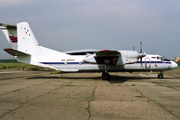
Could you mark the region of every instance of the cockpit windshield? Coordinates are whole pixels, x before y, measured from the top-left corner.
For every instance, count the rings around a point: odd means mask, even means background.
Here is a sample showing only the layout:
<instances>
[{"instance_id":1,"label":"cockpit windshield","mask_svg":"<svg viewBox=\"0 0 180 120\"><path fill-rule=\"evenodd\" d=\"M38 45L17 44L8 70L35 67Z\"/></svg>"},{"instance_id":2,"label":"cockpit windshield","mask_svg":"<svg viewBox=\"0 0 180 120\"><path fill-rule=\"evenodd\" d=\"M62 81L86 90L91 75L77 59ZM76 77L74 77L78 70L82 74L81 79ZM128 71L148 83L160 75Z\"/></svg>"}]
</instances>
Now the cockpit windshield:
<instances>
[{"instance_id":1,"label":"cockpit windshield","mask_svg":"<svg viewBox=\"0 0 180 120\"><path fill-rule=\"evenodd\" d=\"M165 61L169 61L171 60L164 58L166 57L161 56L157 56L157 60Z\"/></svg>"},{"instance_id":2,"label":"cockpit windshield","mask_svg":"<svg viewBox=\"0 0 180 120\"><path fill-rule=\"evenodd\" d=\"M161 56L163 57L160 57L162 61L169 61L171 60L164 58L166 57Z\"/></svg>"}]
</instances>

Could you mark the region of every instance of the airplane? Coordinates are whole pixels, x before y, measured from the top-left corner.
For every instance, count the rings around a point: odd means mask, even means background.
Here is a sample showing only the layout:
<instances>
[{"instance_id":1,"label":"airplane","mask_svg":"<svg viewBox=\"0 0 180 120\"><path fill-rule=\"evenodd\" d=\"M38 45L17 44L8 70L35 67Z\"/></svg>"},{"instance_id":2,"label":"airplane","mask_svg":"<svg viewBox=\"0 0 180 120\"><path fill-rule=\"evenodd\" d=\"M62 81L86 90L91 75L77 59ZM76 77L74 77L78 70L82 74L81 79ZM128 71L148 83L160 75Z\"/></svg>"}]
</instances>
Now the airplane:
<instances>
[{"instance_id":1,"label":"airplane","mask_svg":"<svg viewBox=\"0 0 180 120\"><path fill-rule=\"evenodd\" d=\"M98 50L90 49L73 51L65 52L61 52L44 47L39 45L28 23L26 22L22 22L15 25L11 25L0 23L1 28L11 47L10 48L3 49L19 62L25 63L48 68L54 69L58 71L65 72L102 72L101 78L104 80L110 80L111 78L109 72L144 72L159 71L158 78L164 78L163 71L171 70L179 66L173 61L167 59L160 55L157 55L142 53L142 42L140 42L140 53L134 50Z\"/></svg>"}]
</instances>

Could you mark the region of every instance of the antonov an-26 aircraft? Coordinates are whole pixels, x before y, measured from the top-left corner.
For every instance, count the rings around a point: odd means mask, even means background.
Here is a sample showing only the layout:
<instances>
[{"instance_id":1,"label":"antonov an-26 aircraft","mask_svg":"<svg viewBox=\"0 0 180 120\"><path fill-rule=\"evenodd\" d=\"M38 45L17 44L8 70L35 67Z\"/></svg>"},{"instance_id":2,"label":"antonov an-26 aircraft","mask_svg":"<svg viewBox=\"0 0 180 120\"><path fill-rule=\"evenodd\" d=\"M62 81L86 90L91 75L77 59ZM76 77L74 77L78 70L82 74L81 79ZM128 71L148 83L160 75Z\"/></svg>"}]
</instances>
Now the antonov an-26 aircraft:
<instances>
[{"instance_id":1,"label":"antonov an-26 aircraft","mask_svg":"<svg viewBox=\"0 0 180 120\"><path fill-rule=\"evenodd\" d=\"M15 58L20 62L39 66L51 68L59 71L66 72L102 72L102 76L101 78L108 81L111 77L108 72L130 72L161 71L157 78L163 78L163 71L170 70L179 66L175 62L168 60L163 57L159 55L154 55L142 53L142 42L141 45L140 54L136 51L132 50L83 50L67 52L60 52L47 48L40 46L37 41L28 23L26 22L21 22L16 25L12 25L4 24L0 23L1 28L11 47L4 50Z\"/></svg>"}]
</instances>

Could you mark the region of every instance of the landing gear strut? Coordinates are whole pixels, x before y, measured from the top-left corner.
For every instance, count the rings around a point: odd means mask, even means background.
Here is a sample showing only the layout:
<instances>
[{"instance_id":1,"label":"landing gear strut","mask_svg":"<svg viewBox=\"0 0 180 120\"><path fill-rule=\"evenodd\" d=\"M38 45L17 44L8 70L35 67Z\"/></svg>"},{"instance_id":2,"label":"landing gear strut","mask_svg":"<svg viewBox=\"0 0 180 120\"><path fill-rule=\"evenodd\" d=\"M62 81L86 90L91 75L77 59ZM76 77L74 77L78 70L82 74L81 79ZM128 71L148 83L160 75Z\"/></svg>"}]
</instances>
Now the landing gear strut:
<instances>
[{"instance_id":1,"label":"landing gear strut","mask_svg":"<svg viewBox=\"0 0 180 120\"><path fill-rule=\"evenodd\" d=\"M110 80L111 77L109 73L107 73L103 72L101 78L104 80Z\"/></svg>"},{"instance_id":2,"label":"landing gear strut","mask_svg":"<svg viewBox=\"0 0 180 120\"><path fill-rule=\"evenodd\" d=\"M109 73L108 72L108 71L110 67L111 66L106 67L108 66L105 66L105 72L103 72L101 78L104 80L110 80L111 77Z\"/></svg>"},{"instance_id":3,"label":"landing gear strut","mask_svg":"<svg viewBox=\"0 0 180 120\"><path fill-rule=\"evenodd\" d=\"M162 70L160 74L158 74L158 78L161 79L162 79L164 78Z\"/></svg>"}]
</instances>

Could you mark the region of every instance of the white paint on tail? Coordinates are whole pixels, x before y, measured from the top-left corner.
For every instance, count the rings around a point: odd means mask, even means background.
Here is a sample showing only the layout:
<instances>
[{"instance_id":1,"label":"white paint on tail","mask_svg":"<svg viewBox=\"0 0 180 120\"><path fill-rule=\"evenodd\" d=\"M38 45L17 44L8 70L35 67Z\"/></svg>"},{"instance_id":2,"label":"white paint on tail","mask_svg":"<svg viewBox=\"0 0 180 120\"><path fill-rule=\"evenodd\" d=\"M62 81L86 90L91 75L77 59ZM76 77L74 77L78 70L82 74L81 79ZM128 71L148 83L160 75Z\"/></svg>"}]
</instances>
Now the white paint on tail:
<instances>
[{"instance_id":1,"label":"white paint on tail","mask_svg":"<svg viewBox=\"0 0 180 120\"><path fill-rule=\"evenodd\" d=\"M17 28L18 44L18 51L19 51L32 55L42 55L44 56L49 55L53 56L51 55L57 55L70 56L66 54L61 52L57 51L47 48L40 46L35 37L28 23L26 22L21 22L23 23L19 23L17 24Z\"/></svg>"}]
</instances>

